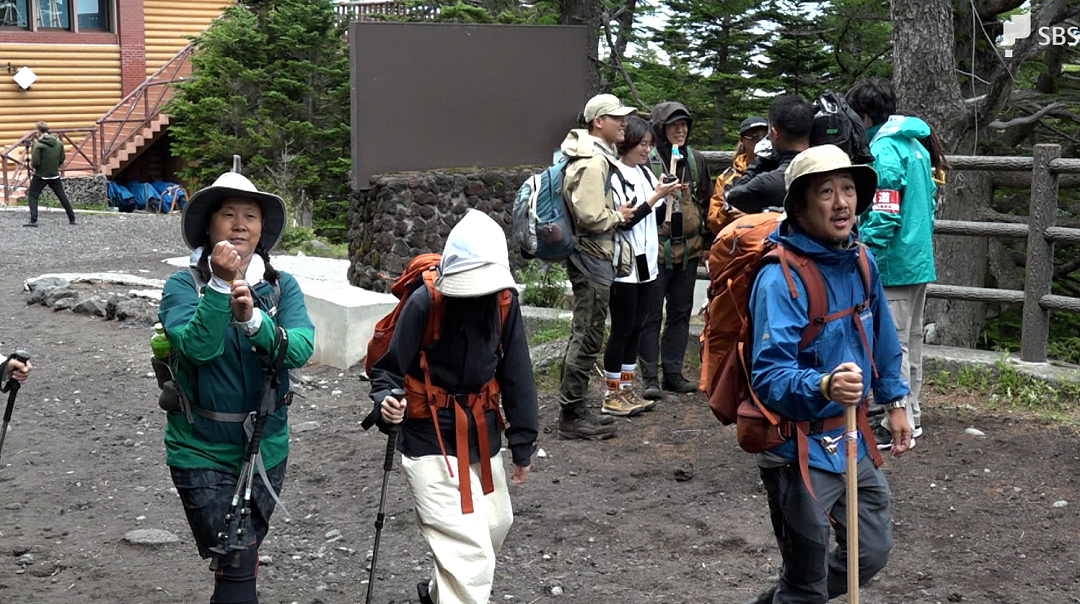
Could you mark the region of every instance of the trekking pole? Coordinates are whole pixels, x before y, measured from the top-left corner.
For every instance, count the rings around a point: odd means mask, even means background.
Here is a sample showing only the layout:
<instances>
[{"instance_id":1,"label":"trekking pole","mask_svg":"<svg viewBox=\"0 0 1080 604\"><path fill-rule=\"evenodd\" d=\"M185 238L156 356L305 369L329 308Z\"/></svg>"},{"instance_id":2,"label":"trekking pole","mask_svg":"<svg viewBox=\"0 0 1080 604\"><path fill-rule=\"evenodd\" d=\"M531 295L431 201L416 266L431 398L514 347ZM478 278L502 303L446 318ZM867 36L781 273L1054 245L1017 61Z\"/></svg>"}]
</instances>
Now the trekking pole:
<instances>
[{"instance_id":1,"label":"trekking pole","mask_svg":"<svg viewBox=\"0 0 1080 604\"><path fill-rule=\"evenodd\" d=\"M389 430L383 467L384 471L381 489L379 507L375 522L376 532L375 534L365 604L371 604L377 560L385 516L385 504L390 474L393 467L394 456L399 433L399 424L391 424L388 429ZM381 403L364 419L361 425L366 430L374 425L380 412ZM406 391L399 389L391 389L391 395L399 401L405 401Z\"/></svg>"},{"instance_id":2,"label":"trekking pole","mask_svg":"<svg viewBox=\"0 0 1080 604\"><path fill-rule=\"evenodd\" d=\"M859 604L859 558L858 535L858 473L857 464L858 446L857 406L847 405L845 409L845 446L847 487L846 491L847 509L847 560L848 600L849 604Z\"/></svg>"},{"instance_id":3,"label":"trekking pole","mask_svg":"<svg viewBox=\"0 0 1080 604\"><path fill-rule=\"evenodd\" d=\"M3 418L2 430L0 430L0 454L2 451L4 442L13 411L15 400L21 384L12 377L0 390L0 392L8 392L8 398ZM25 364L29 361L30 357L29 353L23 350L19 350L9 356L7 360L9 361L13 359Z\"/></svg>"}]
</instances>

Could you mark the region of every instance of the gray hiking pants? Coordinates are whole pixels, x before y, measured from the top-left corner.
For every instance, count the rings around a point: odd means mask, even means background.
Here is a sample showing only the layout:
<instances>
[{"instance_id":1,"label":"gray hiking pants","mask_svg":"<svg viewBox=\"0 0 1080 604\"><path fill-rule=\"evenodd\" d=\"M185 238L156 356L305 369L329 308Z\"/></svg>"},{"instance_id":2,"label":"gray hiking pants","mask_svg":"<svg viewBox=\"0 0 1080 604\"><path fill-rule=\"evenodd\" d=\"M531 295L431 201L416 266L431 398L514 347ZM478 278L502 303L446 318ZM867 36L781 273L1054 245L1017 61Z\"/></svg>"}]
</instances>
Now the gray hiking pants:
<instances>
[{"instance_id":1,"label":"gray hiking pants","mask_svg":"<svg viewBox=\"0 0 1080 604\"><path fill-rule=\"evenodd\" d=\"M885 295L897 332L903 356L900 376L909 383L910 393L907 399L907 418L912 429L921 425L921 412L919 402L922 383L923 313L926 297L926 283L905 286L885 288ZM882 421L883 426L888 429L888 413Z\"/></svg>"},{"instance_id":2,"label":"gray hiking pants","mask_svg":"<svg viewBox=\"0 0 1080 604\"><path fill-rule=\"evenodd\" d=\"M807 491L800 475L798 463L759 469L767 492L772 523L783 560L783 565L773 604L822 604L847 592L847 512L845 475L810 468L810 480L817 500ZM859 581L862 586L885 566L892 543L892 535L889 485L867 454L858 464L859 540ZM830 522L826 510L834 520L836 546L829 551Z\"/></svg>"}]
</instances>

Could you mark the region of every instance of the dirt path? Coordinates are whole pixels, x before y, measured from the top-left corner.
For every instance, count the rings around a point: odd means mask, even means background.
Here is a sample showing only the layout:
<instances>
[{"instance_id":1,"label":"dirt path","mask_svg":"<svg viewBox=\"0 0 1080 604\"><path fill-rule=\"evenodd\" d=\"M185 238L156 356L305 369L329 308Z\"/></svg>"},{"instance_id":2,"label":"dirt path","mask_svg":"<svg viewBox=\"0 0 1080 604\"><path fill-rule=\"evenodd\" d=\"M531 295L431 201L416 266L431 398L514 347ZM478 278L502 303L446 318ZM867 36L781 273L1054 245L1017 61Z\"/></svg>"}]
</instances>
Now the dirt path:
<instances>
[{"instance_id":1,"label":"dirt path","mask_svg":"<svg viewBox=\"0 0 1080 604\"><path fill-rule=\"evenodd\" d=\"M86 216L75 229L47 214L40 229L22 229L23 213L0 212L0 350L27 347L38 369L20 394L0 466L0 601L27 603L125 603L206 602L212 578L197 555L163 461L162 418L148 366L150 331L25 304L21 281L46 272L111 269L162 278L171 272L160 260L184 253L175 218ZM620 424L619 438L603 443L560 442L553 434L557 403L549 396L541 399L544 459L537 459L526 485L511 489L517 520L500 558L493 601L530 604L563 600L584 603L738 603L762 589L777 572L780 558L768 524L764 494L751 459L737 448L732 430L719 427L698 396L671 398L655 412ZM864 590L864 603L960 602L1076 604L1080 596L1080 437L1045 425L942 409L944 401L931 399L923 422L927 433L910 456L887 461L886 470L894 492L895 547L888 567ZM318 422L318 427L295 435L284 497L291 519L279 511L261 553L272 558L260 575L261 603L351 603L363 600L385 440L358 427L371 402L356 370L306 368L314 383L292 409L291 423ZM428 573L430 558L415 526L402 472L394 471L387 504L389 516L380 555L376 602L415 602L414 584ZM177 534L182 542L153 549L126 544L121 537L132 528L161 528ZM677 483L674 470L693 464L693 479ZM970 425L985 431L985 439L963 434ZM28 552L34 564L18 563Z\"/></svg>"}]
</instances>

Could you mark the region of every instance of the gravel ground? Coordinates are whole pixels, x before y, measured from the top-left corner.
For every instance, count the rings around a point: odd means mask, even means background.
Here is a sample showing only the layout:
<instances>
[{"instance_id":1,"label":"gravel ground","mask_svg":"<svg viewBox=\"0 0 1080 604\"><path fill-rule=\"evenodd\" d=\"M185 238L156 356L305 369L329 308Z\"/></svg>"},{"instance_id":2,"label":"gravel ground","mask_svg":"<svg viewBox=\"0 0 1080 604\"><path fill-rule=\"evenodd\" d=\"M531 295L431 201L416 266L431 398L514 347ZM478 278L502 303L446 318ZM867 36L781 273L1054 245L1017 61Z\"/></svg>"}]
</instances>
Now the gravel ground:
<instances>
[{"instance_id":1,"label":"gravel ground","mask_svg":"<svg viewBox=\"0 0 1080 604\"><path fill-rule=\"evenodd\" d=\"M160 261L184 253L177 216L79 214L80 225L70 228L61 212L43 213L38 229L23 228L27 210L0 211L0 352L23 346L32 352L37 369L20 393L0 465L0 602L41 604L206 602L213 579L196 552L164 462L161 414L148 368L150 330L27 304L21 285L27 277L53 272L118 270L163 279L174 270ZM655 412L619 424L619 437L602 443L559 441L553 434L558 404L550 394L540 397L542 458L535 459L527 484L511 488L516 521L499 559L492 601L507 604L542 604L564 601L586 604L737 604L767 585L780 566L759 478L751 458L737 449L732 428L720 428L697 394L668 397ZM1076 604L1080 595L1080 440L1075 433L1030 420L957 410L958 403L980 406L978 401L928 393L923 437L911 454L885 462L893 492L895 545L888 567L862 591L866 604L969 602L1007 604ZM292 515L276 512L261 554L268 557L258 578L262 604L349 604L363 600L386 438L361 432L359 422L371 404L357 368L306 367L308 386L291 409L292 447L283 498ZM415 583L429 573L431 559L415 525L410 496L399 466L392 474L373 601L383 604L416 602ZM154 548L125 543L124 534L136 528L169 530L179 542ZM986 432L984 438L964 435L972 425Z\"/></svg>"}]
</instances>

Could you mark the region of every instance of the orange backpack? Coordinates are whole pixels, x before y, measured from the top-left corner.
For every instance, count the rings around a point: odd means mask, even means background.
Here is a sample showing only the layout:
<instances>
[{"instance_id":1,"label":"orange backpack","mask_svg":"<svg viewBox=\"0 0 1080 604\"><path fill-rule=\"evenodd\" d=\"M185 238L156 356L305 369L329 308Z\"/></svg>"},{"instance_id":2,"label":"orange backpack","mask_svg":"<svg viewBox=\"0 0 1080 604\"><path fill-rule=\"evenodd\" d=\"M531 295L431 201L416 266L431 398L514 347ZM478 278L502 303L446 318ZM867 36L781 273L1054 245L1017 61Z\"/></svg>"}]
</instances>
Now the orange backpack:
<instances>
[{"instance_id":1,"label":"orange backpack","mask_svg":"<svg viewBox=\"0 0 1080 604\"><path fill-rule=\"evenodd\" d=\"M844 415L813 422L793 422L764 406L753 391L750 378L750 328L749 305L751 291L760 266L767 262L780 263L792 298L797 299L799 294L791 272L795 272L806 289L809 322L803 330L798 347L800 351L812 342L828 322L850 316L868 353L871 349L859 315L869 305L870 283L869 260L864 247L860 245L858 265L867 298L861 304L829 314L825 282L814 261L768 240L769 235L779 227L780 213L762 213L742 217L723 229L712 247L709 258L710 282L704 341L706 350L703 356L703 371L710 409L723 425L736 424L738 444L747 452L760 453L777 446L793 437L797 439L797 453L804 480L809 488L807 464L807 435L836 429L844 425ZM876 466L881 466L864 405L859 406L859 427ZM878 377L875 365L872 376Z\"/></svg>"},{"instance_id":2,"label":"orange backpack","mask_svg":"<svg viewBox=\"0 0 1080 604\"><path fill-rule=\"evenodd\" d=\"M409 295L421 286L427 290L431 304L419 350L419 361L423 376L422 380L406 373L405 382L407 418L432 418L439 447L451 478L454 474L447 456L437 417L437 410L454 407L455 413L455 440L458 463L459 485L462 513L473 513L469 469L467 408L475 421L480 459L482 492L489 495L494 489L491 471L485 411L494 410L500 430L505 429L499 406L499 387L494 375L475 393L455 395L432 383L426 353L431 346L439 340L443 315L443 295L434 288L442 255L431 253L414 257L391 287L391 291L400 301L393 311L378 321L369 344L365 368L369 372L376 361L387 352L400 315ZM510 309L511 294L508 289L498 293L500 325L504 325Z\"/></svg>"}]
</instances>

